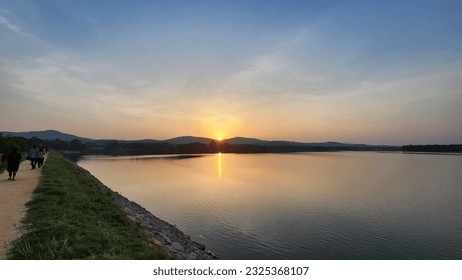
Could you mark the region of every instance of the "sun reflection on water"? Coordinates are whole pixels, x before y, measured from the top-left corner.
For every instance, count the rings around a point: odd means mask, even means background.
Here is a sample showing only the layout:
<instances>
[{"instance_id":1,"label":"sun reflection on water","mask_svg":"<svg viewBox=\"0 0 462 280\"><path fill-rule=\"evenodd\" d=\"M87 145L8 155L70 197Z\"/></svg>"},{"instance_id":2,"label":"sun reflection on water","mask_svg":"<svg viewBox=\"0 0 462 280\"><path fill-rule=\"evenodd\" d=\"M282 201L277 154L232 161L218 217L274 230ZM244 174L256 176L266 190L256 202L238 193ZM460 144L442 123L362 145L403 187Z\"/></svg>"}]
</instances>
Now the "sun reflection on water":
<instances>
[{"instance_id":1,"label":"sun reflection on water","mask_svg":"<svg viewBox=\"0 0 462 280\"><path fill-rule=\"evenodd\" d=\"M217 165L218 171L218 177L221 178L222 176L222 154L220 151L220 154L219 152L217 156L218 160L218 167Z\"/></svg>"}]
</instances>

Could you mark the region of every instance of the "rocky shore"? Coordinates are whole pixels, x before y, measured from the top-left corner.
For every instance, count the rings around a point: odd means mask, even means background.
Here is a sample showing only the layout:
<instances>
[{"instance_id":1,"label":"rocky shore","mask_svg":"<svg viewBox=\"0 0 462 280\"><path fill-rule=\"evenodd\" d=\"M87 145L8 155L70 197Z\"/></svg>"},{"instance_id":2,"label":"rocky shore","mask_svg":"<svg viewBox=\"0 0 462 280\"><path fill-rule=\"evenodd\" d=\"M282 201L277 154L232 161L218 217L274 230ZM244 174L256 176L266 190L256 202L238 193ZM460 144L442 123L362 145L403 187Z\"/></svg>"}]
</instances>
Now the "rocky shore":
<instances>
[{"instance_id":1,"label":"rocky shore","mask_svg":"<svg viewBox=\"0 0 462 280\"><path fill-rule=\"evenodd\" d=\"M189 236L185 234L175 226L158 218L138 204L130 200L106 186L88 171L76 165L80 169L81 169L84 175L91 178L103 191L110 193L118 204L128 216L132 220L139 225L144 230L150 241L165 248L174 256L180 259L191 260L205 260L218 259L211 251L206 249L204 245L191 240Z\"/></svg>"}]
</instances>

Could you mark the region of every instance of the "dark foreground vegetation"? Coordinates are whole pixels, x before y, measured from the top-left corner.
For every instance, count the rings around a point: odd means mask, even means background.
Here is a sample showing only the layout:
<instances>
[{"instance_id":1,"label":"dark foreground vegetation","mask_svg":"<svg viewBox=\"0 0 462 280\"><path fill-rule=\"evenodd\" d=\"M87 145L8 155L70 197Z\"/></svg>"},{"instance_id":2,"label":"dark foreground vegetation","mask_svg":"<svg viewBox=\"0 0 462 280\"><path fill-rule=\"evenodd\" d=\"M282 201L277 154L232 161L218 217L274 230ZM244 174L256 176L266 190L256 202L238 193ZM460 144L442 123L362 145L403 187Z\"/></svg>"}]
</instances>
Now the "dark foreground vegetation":
<instances>
[{"instance_id":1,"label":"dark foreground vegetation","mask_svg":"<svg viewBox=\"0 0 462 280\"><path fill-rule=\"evenodd\" d=\"M135 259L167 259L168 255L164 248L150 243L137 224L130 220L116 203L110 193L104 192L88 176L84 176L82 171L58 153L50 153L42 171L42 177L31 201L27 204L28 210L25 220L25 232L20 239L16 240L9 254L9 259Z\"/></svg>"}]
</instances>

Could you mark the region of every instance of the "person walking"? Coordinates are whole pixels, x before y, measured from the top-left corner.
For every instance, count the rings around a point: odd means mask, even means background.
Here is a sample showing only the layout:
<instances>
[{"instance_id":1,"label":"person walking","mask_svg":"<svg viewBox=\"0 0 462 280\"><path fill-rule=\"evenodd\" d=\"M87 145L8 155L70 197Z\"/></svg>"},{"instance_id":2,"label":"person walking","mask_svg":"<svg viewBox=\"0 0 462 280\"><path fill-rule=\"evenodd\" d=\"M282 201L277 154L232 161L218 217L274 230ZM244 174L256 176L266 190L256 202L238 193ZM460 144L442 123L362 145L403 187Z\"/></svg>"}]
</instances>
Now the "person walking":
<instances>
[{"instance_id":1,"label":"person walking","mask_svg":"<svg viewBox=\"0 0 462 280\"><path fill-rule=\"evenodd\" d=\"M38 168L41 168L44 162L44 157L45 153L43 148L40 148L39 152L38 150L38 158L37 160Z\"/></svg>"},{"instance_id":2,"label":"person walking","mask_svg":"<svg viewBox=\"0 0 462 280\"><path fill-rule=\"evenodd\" d=\"M39 158L38 152L37 145L33 145L33 146L29 152L27 158L30 160L32 169L35 169L38 162L38 158Z\"/></svg>"},{"instance_id":3,"label":"person walking","mask_svg":"<svg viewBox=\"0 0 462 280\"><path fill-rule=\"evenodd\" d=\"M20 163L21 159L21 155L18 153L16 148L14 147L13 146L11 153L7 155L6 161L7 163L7 171L9 176L8 180L10 180L14 181L19 168Z\"/></svg>"}]
</instances>

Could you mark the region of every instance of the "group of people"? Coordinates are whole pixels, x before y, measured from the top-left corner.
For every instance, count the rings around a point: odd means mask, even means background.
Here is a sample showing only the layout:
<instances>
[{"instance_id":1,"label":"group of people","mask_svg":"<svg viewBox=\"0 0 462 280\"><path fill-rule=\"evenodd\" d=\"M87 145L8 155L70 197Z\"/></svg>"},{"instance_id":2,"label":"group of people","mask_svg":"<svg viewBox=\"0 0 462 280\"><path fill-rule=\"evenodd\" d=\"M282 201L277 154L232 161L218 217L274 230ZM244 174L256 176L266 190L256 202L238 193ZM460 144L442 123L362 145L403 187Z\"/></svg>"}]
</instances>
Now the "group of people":
<instances>
[{"instance_id":1,"label":"group of people","mask_svg":"<svg viewBox=\"0 0 462 280\"><path fill-rule=\"evenodd\" d=\"M0 168L6 161L7 167L7 171L9 176L8 180L14 181L19 168L20 163L22 158L21 154L19 154L16 147L12 147L11 152L7 155L0 153ZM26 159L30 161L32 169L36 169L36 165L39 169L43 164L45 155L47 151L42 148L39 149L35 144L28 153Z\"/></svg>"},{"instance_id":2,"label":"group of people","mask_svg":"<svg viewBox=\"0 0 462 280\"><path fill-rule=\"evenodd\" d=\"M44 159L45 154L46 152L44 148L38 148L37 145L34 145L27 155L26 159L30 160L30 162L32 169L35 169L37 165L38 169L39 168L43 165Z\"/></svg>"}]
</instances>

